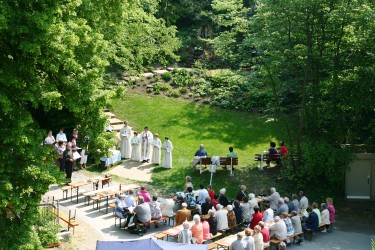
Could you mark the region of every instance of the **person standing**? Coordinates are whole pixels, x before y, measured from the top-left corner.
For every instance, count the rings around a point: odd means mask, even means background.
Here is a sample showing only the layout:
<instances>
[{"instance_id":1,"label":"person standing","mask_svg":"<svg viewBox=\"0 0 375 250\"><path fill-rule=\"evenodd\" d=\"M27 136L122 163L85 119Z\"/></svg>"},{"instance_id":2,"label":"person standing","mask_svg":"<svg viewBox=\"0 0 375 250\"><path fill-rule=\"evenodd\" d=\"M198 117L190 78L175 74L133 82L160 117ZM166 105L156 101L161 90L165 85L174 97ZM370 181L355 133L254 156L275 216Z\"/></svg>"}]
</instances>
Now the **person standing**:
<instances>
[{"instance_id":1,"label":"person standing","mask_svg":"<svg viewBox=\"0 0 375 250\"><path fill-rule=\"evenodd\" d=\"M67 143L66 148L63 154L64 169L65 169L67 181L70 182L71 182L71 178L73 169L73 160L74 162L73 156L73 152L71 146L72 148L71 142Z\"/></svg>"},{"instance_id":2,"label":"person standing","mask_svg":"<svg viewBox=\"0 0 375 250\"><path fill-rule=\"evenodd\" d=\"M252 230L251 230L248 228L246 228L245 231L245 238L243 239L244 245L244 250L255 250L255 244L254 239L252 235Z\"/></svg>"},{"instance_id":3,"label":"person standing","mask_svg":"<svg viewBox=\"0 0 375 250\"><path fill-rule=\"evenodd\" d=\"M158 165L161 163L161 151L162 143L157 133L155 133L154 138L152 143L153 151L152 156L152 160L151 160L153 164Z\"/></svg>"},{"instance_id":4,"label":"person standing","mask_svg":"<svg viewBox=\"0 0 375 250\"><path fill-rule=\"evenodd\" d=\"M164 153L163 163L163 167L168 169L172 168L172 153L173 147L172 143L169 139L169 137L165 137L165 141L163 145Z\"/></svg>"},{"instance_id":5,"label":"person standing","mask_svg":"<svg viewBox=\"0 0 375 250\"><path fill-rule=\"evenodd\" d=\"M122 158L129 159L131 155L131 135L132 133L130 125L129 127L127 121L124 122L124 126L120 131L120 137L121 139L120 150Z\"/></svg>"},{"instance_id":6,"label":"person standing","mask_svg":"<svg viewBox=\"0 0 375 250\"><path fill-rule=\"evenodd\" d=\"M47 137L46 137L44 142L45 142L46 145L53 145L56 141L53 135L52 134L52 130L49 130Z\"/></svg>"},{"instance_id":7,"label":"person standing","mask_svg":"<svg viewBox=\"0 0 375 250\"><path fill-rule=\"evenodd\" d=\"M132 148L131 151L131 160L134 161L140 161L141 159L141 153L140 148L141 148L140 144L141 142L139 137L138 136L138 132L136 131L134 131L134 135L131 141Z\"/></svg>"},{"instance_id":8,"label":"person standing","mask_svg":"<svg viewBox=\"0 0 375 250\"><path fill-rule=\"evenodd\" d=\"M59 155L58 159L60 168L60 171L64 172L65 170L65 166L63 158L63 156L65 149L64 143L63 141L59 141L58 144L57 151Z\"/></svg>"},{"instance_id":9,"label":"person standing","mask_svg":"<svg viewBox=\"0 0 375 250\"><path fill-rule=\"evenodd\" d=\"M58 134L56 136L56 141L62 141L66 144L67 143L67 139L66 134L62 131L64 131L64 128L60 128L60 130Z\"/></svg>"},{"instance_id":10,"label":"person standing","mask_svg":"<svg viewBox=\"0 0 375 250\"><path fill-rule=\"evenodd\" d=\"M152 148L153 136L151 132L149 131L147 126L143 128L145 129L144 130L141 135L142 141L142 161L143 163L147 162L147 164L150 160L151 148Z\"/></svg>"}]
</instances>

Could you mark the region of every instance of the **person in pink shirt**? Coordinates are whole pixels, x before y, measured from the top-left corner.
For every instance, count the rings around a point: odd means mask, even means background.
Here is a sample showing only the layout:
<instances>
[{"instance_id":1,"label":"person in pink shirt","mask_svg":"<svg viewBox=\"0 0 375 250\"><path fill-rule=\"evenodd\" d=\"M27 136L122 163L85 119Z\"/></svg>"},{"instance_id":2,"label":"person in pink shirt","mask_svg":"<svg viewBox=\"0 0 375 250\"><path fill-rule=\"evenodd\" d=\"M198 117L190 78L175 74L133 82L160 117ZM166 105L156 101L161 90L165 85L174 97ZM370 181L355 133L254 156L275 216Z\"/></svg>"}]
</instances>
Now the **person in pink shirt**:
<instances>
[{"instance_id":1,"label":"person in pink shirt","mask_svg":"<svg viewBox=\"0 0 375 250\"><path fill-rule=\"evenodd\" d=\"M191 227L192 235L195 239L197 244L202 244L203 240L203 228L200 217L198 214L194 215L193 220L196 223Z\"/></svg>"},{"instance_id":2,"label":"person in pink shirt","mask_svg":"<svg viewBox=\"0 0 375 250\"><path fill-rule=\"evenodd\" d=\"M331 223L334 223L335 221L335 207L333 205L333 199L331 198L327 198L326 201L327 205L326 208L328 209L329 213L329 218Z\"/></svg>"},{"instance_id":3,"label":"person in pink shirt","mask_svg":"<svg viewBox=\"0 0 375 250\"><path fill-rule=\"evenodd\" d=\"M142 196L143 197L145 202L150 202L150 195L148 191L147 192L146 187L143 186L142 185L141 190L142 191L138 192L138 196Z\"/></svg>"},{"instance_id":4,"label":"person in pink shirt","mask_svg":"<svg viewBox=\"0 0 375 250\"><path fill-rule=\"evenodd\" d=\"M261 221L257 224L261 227L261 231L260 231L263 237L263 247L268 247L270 244L270 233L268 228L266 226L265 228L265 223L262 221Z\"/></svg>"},{"instance_id":5,"label":"person in pink shirt","mask_svg":"<svg viewBox=\"0 0 375 250\"><path fill-rule=\"evenodd\" d=\"M201 218L203 230L203 240L205 241L211 239L210 226L206 219L203 217Z\"/></svg>"}]
</instances>

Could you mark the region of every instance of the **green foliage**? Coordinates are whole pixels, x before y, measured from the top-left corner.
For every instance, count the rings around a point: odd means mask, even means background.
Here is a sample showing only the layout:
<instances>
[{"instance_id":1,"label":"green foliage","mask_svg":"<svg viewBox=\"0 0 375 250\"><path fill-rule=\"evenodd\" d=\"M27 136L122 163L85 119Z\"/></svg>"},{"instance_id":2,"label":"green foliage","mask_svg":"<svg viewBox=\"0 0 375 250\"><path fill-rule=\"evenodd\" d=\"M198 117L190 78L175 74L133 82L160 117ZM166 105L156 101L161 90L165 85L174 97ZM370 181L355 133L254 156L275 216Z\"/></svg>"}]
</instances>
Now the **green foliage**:
<instances>
[{"instance_id":1,"label":"green foliage","mask_svg":"<svg viewBox=\"0 0 375 250\"><path fill-rule=\"evenodd\" d=\"M302 143L303 157L301 160L302 164L296 165L292 156L290 157L290 161L286 160L283 164L285 165L281 172L282 179L288 184L293 186L295 190L310 189L315 189L322 197L319 198L329 197L329 195L340 193L342 192L344 176L350 162L354 159L354 155L349 149L341 148L323 141L316 140Z\"/></svg>"},{"instance_id":2,"label":"green foliage","mask_svg":"<svg viewBox=\"0 0 375 250\"><path fill-rule=\"evenodd\" d=\"M166 72L162 74L162 79L165 81L170 81L172 78L172 74L170 72Z\"/></svg>"}]
</instances>

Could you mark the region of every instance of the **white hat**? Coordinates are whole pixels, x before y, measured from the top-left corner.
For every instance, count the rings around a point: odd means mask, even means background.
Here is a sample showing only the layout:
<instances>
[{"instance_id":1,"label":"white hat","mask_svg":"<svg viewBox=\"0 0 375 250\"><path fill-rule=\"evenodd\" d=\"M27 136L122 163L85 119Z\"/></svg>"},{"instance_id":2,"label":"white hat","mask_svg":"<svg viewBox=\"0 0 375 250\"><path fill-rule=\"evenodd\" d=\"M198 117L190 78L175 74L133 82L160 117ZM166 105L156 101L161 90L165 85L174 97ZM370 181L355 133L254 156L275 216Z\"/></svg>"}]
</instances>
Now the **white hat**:
<instances>
[{"instance_id":1,"label":"white hat","mask_svg":"<svg viewBox=\"0 0 375 250\"><path fill-rule=\"evenodd\" d=\"M220 194L225 194L226 193L226 189L225 188L221 188L223 189L220 189Z\"/></svg>"},{"instance_id":2,"label":"white hat","mask_svg":"<svg viewBox=\"0 0 375 250\"><path fill-rule=\"evenodd\" d=\"M232 211L233 210L233 206L231 205L227 205L227 209L228 211Z\"/></svg>"},{"instance_id":3,"label":"white hat","mask_svg":"<svg viewBox=\"0 0 375 250\"><path fill-rule=\"evenodd\" d=\"M249 195L250 200L251 199L255 198L255 194L251 193Z\"/></svg>"},{"instance_id":4,"label":"white hat","mask_svg":"<svg viewBox=\"0 0 375 250\"><path fill-rule=\"evenodd\" d=\"M187 202L186 204L185 202L180 205L183 207L187 207Z\"/></svg>"}]
</instances>

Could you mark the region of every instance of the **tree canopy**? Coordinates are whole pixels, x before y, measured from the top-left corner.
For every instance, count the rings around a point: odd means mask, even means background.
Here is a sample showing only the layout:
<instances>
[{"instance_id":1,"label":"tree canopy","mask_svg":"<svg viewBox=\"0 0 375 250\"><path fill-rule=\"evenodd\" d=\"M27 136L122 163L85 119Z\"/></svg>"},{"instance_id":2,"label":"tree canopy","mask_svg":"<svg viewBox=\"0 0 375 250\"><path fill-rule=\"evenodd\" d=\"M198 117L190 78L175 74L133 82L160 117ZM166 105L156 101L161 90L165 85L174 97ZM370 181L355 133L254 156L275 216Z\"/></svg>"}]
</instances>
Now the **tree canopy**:
<instances>
[{"instance_id":1,"label":"tree canopy","mask_svg":"<svg viewBox=\"0 0 375 250\"><path fill-rule=\"evenodd\" d=\"M90 150L97 153L97 148L106 153L109 146L107 142L108 135L103 133L106 121L100 111L107 106L107 100L111 93L102 89L106 84L103 77L108 67L115 64L126 70L137 70L157 62L166 64L168 60L177 58L172 52L178 47L179 42L175 37L175 27L165 27L164 21L153 16L157 1L148 1L148 5L141 1L88 1L82 0L60 1L26 1L10 0L0 2L0 48L1 52L0 63L0 109L1 113L0 158L2 162L0 186L0 230L1 234L0 249L36 249L41 248L32 226L37 216L37 205L52 183L56 183L61 176L54 165L54 151L52 147L42 147L42 143L47 131L41 128L67 122L80 130L80 138L90 138ZM45 113L49 124L43 124L38 118L38 113ZM60 113L60 121L48 120L48 114L52 120L54 113ZM81 139L80 144L85 144Z\"/></svg>"}]
</instances>

